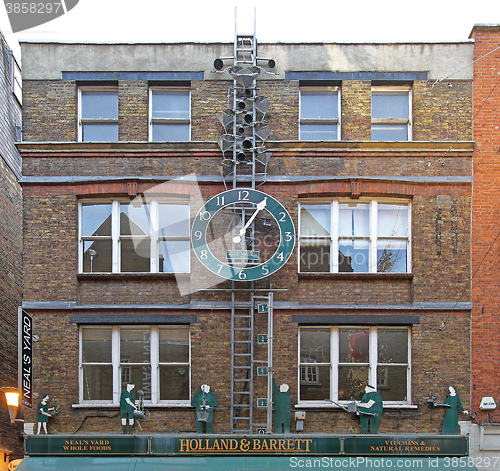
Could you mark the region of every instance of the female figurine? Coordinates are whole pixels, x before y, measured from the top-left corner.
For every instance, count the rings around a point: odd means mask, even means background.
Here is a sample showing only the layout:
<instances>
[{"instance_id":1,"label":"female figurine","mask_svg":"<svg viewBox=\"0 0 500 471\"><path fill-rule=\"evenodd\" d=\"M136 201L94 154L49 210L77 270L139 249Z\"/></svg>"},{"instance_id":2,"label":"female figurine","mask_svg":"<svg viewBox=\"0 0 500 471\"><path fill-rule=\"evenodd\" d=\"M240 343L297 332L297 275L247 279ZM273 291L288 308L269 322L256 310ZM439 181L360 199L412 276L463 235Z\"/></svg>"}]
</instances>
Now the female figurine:
<instances>
[{"instance_id":1,"label":"female figurine","mask_svg":"<svg viewBox=\"0 0 500 471\"><path fill-rule=\"evenodd\" d=\"M443 404L437 404L447 407L443 423L442 434L451 435L458 435L458 414L457 407L461 413L468 414L468 411L464 410L461 403L459 396L456 392L457 388L454 386L449 386L449 394L446 398Z\"/></svg>"}]
</instances>

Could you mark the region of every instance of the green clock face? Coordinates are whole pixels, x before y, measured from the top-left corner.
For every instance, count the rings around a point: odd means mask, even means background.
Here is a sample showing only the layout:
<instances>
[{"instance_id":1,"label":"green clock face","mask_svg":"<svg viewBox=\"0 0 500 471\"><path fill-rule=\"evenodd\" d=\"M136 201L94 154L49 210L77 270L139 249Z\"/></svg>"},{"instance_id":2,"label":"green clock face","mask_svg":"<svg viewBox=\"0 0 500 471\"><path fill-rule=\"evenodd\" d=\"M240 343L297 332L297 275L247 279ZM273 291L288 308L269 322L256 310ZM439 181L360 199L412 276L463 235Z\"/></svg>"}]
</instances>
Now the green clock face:
<instances>
[{"instance_id":1,"label":"green clock face","mask_svg":"<svg viewBox=\"0 0 500 471\"><path fill-rule=\"evenodd\" d=\"M288 261L295 244L295 230L293 222L286 208L274 198L260 191L246 188L237 188L220 193L205 203L196 216L192 226L191 239L193 249L200 262L212 272L224 278L239 281L251 281L266 277L276 272Z\"/></svg>"}]
</instances>

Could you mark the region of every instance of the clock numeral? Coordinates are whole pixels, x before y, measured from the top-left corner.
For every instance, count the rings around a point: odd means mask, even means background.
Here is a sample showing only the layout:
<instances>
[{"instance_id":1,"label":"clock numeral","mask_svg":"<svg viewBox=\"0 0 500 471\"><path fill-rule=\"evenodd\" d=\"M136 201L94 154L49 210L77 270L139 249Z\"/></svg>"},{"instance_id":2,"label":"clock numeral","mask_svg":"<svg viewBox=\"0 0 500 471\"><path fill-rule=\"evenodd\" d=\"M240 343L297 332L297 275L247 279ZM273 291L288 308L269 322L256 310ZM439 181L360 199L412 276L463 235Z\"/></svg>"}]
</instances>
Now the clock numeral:
<instances>
[{"instance_id":1,"label":"clock numeral","mask_svg":"<svg viewBox=\"0 0 500 471\"><path fill-rule=\"evenodd\" d=\"M195 231L194 236L196 240L200 240L202 237L202 231Z\"/></svg>"},{"instance_id":2,"label":"clock numeral","mask_svg":"<svg viewBox=\"0 0 500 471\"><path fill-rule=\"evenodd\" d=\"M206 250L202 250L200 253L200 257L203 261L204 260L208 259L208 251Z\"/></svg>"},{"instance_id":3,"label":"clock numeral","mask_svg":"<svg viewBox=\"0 0 500 471\"><path fill-rule=\"evenodd\" d=\"M285 232L285 236L284 239L286 242L290 242L293 239L292 234L291 232Z\"/></svg>"},{"instance_id":4,"label":"clock numeral","mask_svg":"<svg viewBox=\"0 0 500 471\"><path fill-rule=\"evenodd\" d=\"M238 192L238 200L243 201L248 201L249 199L249 191L245 190Z\"/></svg>"},{"instance_id":5,"label":"clock numeral","mask_svg":"<svg viewBox=\"0 0 500 471\"><path fill-rule=\"evenodd\" d=\"M283 262L284 260L284 256L283 252L280 252L276 257L279 261Z\"/></svg>"},{"instance_id":6,"label":"clock numeral","mask_svg":"<svg viewBox=\"0 0 500 471\"><path fill-rule=\"evenodd\" d=\"M224 196L217 196L216 202L217 204L217 206L223 206L225 204L225 200Z\"/></svg>"},{"instance_id":7,"label":"clock numeral","mask_svg":"<svg viewBox=\"0 0 500 471\"><path fill-rule=\"evenodd\" d=\"M200 212L199 217L201 221L208 221L211 217L211 213L208 211L202 211L204 212Z\"/></svg>"},{"instance_id":8,"label":"clock numeral","mask_svg":"<svg viewBox=\"0 0 500 471\"><path fill-rule=\"evenodd\" d=\"M238 275L239 279L242 280L246 279L247 277L246 272L243 270L241 270Z\"/></svg>"},{"instance_id":9,"label":"clock numeral","mask_svg":"<svg viewBox=\"0 0 500 471\"><path fill-rule=\"evenodd\" d=\"M222 264L217 264L218 269L217 272L218 273L220 273L224 265Z\"/></svg>"},{"instance_id":10,"label":"clock numeral","mask_svg":"<svg viewBox=\"0 0 500 471\"><path fill-rule=\"evenodd\" d=\"M280 216L278 221L281 222L285 222L286 220L286 213L284 212L279 212L279 216Z\"/></svg>"},{"instance_id":11,"label":"clock numeral","mask_svg":"<svg viewBox=\"0 0 500 471\"><path fill-rule=\"evenodd\" d=\"M267 265L263 265L262 268L262 275L265 276L269 274L269 270Z\"/></svg>"}]
</instances>

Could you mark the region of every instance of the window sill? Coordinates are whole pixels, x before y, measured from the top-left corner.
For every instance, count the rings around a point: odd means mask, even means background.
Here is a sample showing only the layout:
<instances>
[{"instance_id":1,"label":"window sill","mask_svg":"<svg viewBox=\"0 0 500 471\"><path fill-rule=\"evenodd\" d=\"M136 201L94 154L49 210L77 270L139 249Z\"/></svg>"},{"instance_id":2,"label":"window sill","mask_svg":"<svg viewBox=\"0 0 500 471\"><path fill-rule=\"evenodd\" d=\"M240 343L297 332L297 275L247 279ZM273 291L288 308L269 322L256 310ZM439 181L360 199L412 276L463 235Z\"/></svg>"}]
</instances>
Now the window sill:
<instances>
[{"instance_id":1,"label":"window sill","mask_svg":"<svg viewBox=\"0 0 500 471\"><path fill-rule=\"evenodd\" d=\"M83 403L81 404L72 404L72 409L119 409L119 404L111 404L89 403ZM171 403L167 404L163 403L159 404L144 404L145 409L156 409L179 408L183 408L192 409L193 407L188 403L180 403Z\"/></svg>"},{"instance_id":2,"label":"window sill","mask_svg":"<svg viewBox=\"0 0 500 471\"><path fill-rule=\"evenodd\" d=\"M124 280L175 280L179 277L184 277L188 278L191 274L187 273L115 273L77 273L77 280L82 281L90 281L117 280L117 281Z\"/></svg>"},{"instance_id":3,"label":"window sill","mask_svg":"<svg viewBox=\"0 0 500 471\"><path fill-rule=\"evenodd\" d=\"M299 280L316 280L320 279L339 280L390 280L388 281L397 280L413 280L413 274L409 273L334 273L316 272L314 273L299 273Z\"/></svg>"},{"instance_id":4,"label":"window sill","mask_svg":"<svg viewBox=\"0 0 500 471\"><path fill-rule=\"evenodd\" d=\"M305 402L301 402L295 405L295 409L322 409L343 410L340 405L326 401L324 402L313 402L309 403ZM419 407L415 404L411 404L402 403L398 404L384 404L384 410L395 409L416 409ZM347 403L341 403L341 405L347 407Z\"/></svg>"}]
</instances>

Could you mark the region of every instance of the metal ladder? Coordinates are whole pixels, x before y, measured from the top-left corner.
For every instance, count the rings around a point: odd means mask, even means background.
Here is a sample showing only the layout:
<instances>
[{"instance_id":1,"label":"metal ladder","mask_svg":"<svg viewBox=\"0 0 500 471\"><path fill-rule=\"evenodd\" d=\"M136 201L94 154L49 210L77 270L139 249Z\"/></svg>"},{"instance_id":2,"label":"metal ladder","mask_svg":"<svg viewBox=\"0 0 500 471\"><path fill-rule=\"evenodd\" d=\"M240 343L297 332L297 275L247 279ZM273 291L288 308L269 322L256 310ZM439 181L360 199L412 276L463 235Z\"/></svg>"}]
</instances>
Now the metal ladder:
<instances>
[{"instance_id":1,"label":"metal ladder","mask_svg":"<svg viewBox=\"0 0 500 471\"><path fill-rule=\"evenodd\" d=\"M241 302L236 299L237 290L232 290L231 326L231 402L230 409L231 433L253 433L255 428L265 431L270 434L272 427L272 370L273 326L273 293L269 292L267 296L258 296L252 290L249 302ZM265 360L256 360L254 356L255 336L255 316L266 313L256 313L258 301L265 301L261 304L267 306L267 351ZM267 417L266 423L258 423L254 421L254 410L256 406L254 394L255 388L255 368L259 366L267 368L267 393L264 405Z\"/></svg>"},{"instance_id":2,"label":"metal ladder","mask_svg":"<svg viewBox=\"0 0 500 471\"><path fill-rule=\"evenodd\" d=\"M273 293L269 292L267 296L256 296L255 281L250 284L250 289L240 289L233 280L231 288L231 376L230 427L231 433L252 434L257 427L270 433L272 425L272 308ZM267 174L267 163L270 157L264 145L270 131L265 124L265 117L269 104L266 97L261 97L256 80L260 72L257 61L264 60L257 57L257 43L254 24L254 35L237 35L235 21L235 34L233 56L233 65L228 69L233 78L233 87L228 92L228 108L220 119L226 133L219 142L223 155L223 178L230 178L233 188L242 187L256 188L256 177L260 177L260 182L264 182ZM267 302L268 310L267 330L268 342L265 360L255 360L255 318L256 300L263 300ZM266 423L256 423L253 418L256 406L255 397L255 370L257 365L263 365L267 368Z\"/></svg>"}]
</instances>

